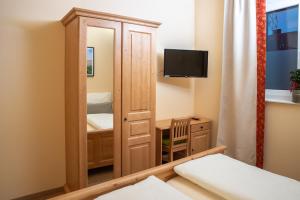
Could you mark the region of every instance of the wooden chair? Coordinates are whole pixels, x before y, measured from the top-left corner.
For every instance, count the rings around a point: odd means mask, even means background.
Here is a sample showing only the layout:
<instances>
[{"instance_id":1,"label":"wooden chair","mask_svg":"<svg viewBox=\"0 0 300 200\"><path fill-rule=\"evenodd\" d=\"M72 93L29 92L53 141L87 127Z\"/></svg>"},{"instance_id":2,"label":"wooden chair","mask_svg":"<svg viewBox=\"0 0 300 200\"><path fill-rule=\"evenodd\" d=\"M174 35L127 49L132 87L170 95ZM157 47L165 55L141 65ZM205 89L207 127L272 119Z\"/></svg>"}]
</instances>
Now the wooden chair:
<instances>
[{"instance_id":1,"label":"wooden chair","mask_svg":"<svg viewBox=\"0 0 300 200\"><path fill-rule=\"evenodd\" d=\"M172 119L169 137L168 139L163 139L163 143L162 150L163 152L167 152L167 158L163 156L163 160L166 161L170 162L174 160L174 153L176 152L180 152L184 151L184 157L188 156L190 153L190 146L189 148L190 142L190 124L191 120L190 118L187 118L183 119Z\"/></svg>"}]
</instances>

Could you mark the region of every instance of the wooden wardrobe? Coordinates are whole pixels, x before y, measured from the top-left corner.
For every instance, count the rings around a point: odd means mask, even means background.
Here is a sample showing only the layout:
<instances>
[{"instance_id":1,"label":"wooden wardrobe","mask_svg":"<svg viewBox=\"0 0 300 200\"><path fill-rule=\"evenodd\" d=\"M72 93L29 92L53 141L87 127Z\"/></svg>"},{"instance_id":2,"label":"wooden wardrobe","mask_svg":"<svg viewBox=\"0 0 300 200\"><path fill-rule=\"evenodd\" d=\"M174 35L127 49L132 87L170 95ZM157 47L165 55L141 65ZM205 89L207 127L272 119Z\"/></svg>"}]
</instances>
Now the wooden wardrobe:
<instances>
[{"instance_id":1,"label":"wooden wardrobe","mask_svg":"<svg viewBox=\"0 0 300 200\"><path fill-rule=\"evenodd\" d=\"M73 191L87 186L87 133L86 126L87 122L86 115L86 67L87 27L91 26L96 27L114 29L114 91L113 95L114 123L114 176L115 178L146 169L155 166L155 116L156 56L156 30L161 23L128 17L76 8L74 8L61 20L65 27L65 130L66 152L66 190Z\"/></svg>"}]
</instances>

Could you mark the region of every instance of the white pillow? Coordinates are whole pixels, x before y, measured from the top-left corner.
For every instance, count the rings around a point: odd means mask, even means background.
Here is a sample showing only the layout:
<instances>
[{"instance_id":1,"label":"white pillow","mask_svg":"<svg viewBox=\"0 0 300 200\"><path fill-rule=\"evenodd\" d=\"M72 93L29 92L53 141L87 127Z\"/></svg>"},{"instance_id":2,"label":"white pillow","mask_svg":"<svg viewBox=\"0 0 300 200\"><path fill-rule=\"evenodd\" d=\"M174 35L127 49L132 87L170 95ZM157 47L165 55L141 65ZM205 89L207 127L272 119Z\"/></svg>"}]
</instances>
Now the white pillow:
<instances>
[{"instance_id":1,"label":"white pillow","mask_svg":"<svg viewBox=\"0 0 300 200\"><path fill-rule=\"evenodd\" d=\"M151 176L146 179L133 185L122 188L98 197L96 200L191 200L191 199L164 182L157 178L153 176Z\"/></svg>"},{"instance_id":2,"label":"white pillow","mask_svg":"<svg viewBox=\"0 0 300 200\"><path fill-rule=\"evenodd\" d=\"M92 104L107 103L112 102L112 96L111 92L105 92L101 93L87 93L87 104Z\"/></svg>"}]
</instances>

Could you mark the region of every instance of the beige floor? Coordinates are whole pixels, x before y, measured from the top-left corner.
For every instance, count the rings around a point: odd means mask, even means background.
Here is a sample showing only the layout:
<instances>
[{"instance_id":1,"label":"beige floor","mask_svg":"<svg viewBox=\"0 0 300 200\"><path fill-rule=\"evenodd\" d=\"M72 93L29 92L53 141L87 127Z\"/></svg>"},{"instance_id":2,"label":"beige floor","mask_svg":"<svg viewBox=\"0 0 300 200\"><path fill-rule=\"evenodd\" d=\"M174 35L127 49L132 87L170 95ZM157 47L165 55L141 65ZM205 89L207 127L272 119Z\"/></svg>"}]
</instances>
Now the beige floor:
<instances>
[{"instance_id":1,"label":"beige floor","mask_svg":"<svg viewBox=\"0 0 300 200\"><path fill-rule=\"evenodd\" d=\"M90 170L89 169L88 184L89 186L97 184L113 179L113 167L111 166L107 166L109 167L103 167Z\"/></svg>"},{"instance_id":2,"label":"beige floor","mask_svg":"<svg viewBox=\"0 0 300 200\"><path fill-rule=\"evenodd\" d=\"M113 167L111 166L107 166L109 167L105 167L89 170L88 183L89 186L97 184L113 179ZM57 188L50 190L33 194L14 199L16 200L43 200L47 199L60 195L64 194L64 190L62 186L61 188Z\"/></svg>"}]
</instances>

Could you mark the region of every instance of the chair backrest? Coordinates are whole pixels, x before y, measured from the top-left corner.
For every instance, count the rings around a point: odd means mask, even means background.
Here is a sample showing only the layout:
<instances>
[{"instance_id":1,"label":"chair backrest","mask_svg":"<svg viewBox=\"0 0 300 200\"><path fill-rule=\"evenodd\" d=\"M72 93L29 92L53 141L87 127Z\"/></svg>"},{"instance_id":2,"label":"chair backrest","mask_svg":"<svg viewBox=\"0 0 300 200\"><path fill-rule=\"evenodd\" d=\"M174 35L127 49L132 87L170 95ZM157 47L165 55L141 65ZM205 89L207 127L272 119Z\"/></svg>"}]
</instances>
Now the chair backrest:
<instances>
[{"instance_id":1,"label":"chair backrest","mask_svg":"<svg viewBox=\"0 0 300 200\"><path fill-rule=\"evenodd\" d=\"M190 135L190 126L191 118L186 118L182 119L172 119L171 126L171 130L170 128L171 134L171 144L172 146L174 142L178 141L187 140L187 142L188 142Z\"/></svg>"}]
</instances>

